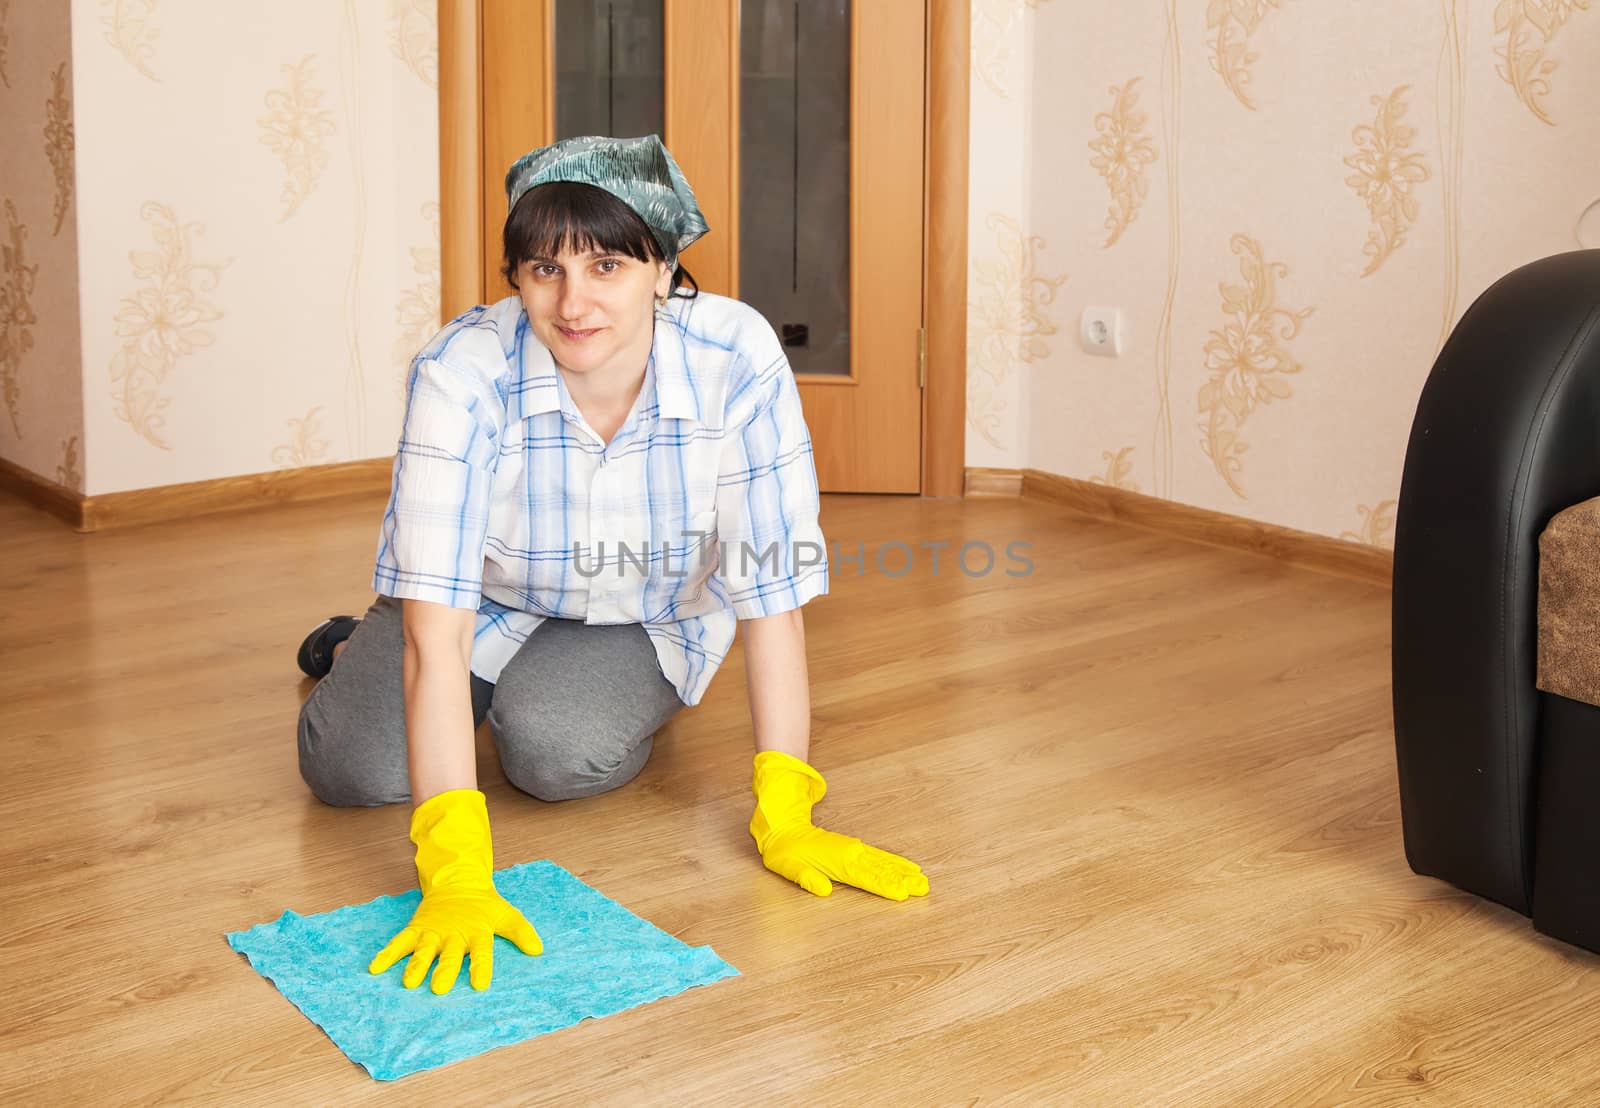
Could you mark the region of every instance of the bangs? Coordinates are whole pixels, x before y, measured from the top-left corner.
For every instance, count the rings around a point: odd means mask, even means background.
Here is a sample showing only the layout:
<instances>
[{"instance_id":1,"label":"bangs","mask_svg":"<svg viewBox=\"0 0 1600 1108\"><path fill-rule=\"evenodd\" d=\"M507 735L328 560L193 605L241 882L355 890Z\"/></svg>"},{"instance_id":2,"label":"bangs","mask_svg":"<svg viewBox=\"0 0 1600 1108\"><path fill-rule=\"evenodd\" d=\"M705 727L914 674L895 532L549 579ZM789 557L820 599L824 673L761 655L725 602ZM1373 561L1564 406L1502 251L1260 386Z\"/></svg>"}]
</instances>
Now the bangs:
<instances>
[{"instance_id":1,"label":"bangs","mask_svg":"<svg viewBox=\"0 0 1600 1108\"><path fill-rule=\"evenodd\" d=\"M665 260L663 252L646 223L621 200L596 186L575 182L554 182L533 188L521 197L506 221L503 235L504 261L508 276L514 275L524 263L535 258L553 259L564 252L599 252L629 256L639 261Z\"/></svg>"}]
</instances>

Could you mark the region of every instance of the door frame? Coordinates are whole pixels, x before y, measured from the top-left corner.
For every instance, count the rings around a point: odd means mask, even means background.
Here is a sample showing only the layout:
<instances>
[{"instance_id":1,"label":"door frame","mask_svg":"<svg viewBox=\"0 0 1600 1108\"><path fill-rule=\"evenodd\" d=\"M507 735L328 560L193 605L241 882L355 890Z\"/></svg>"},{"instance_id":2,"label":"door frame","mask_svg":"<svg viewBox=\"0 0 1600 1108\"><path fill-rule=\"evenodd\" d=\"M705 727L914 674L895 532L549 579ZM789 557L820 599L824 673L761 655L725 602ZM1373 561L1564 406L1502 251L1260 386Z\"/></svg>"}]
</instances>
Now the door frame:
<instances>
[{"instance_id":1,"label":"door frame","mask_svg":"<svg viewBox=\"0 0 1600 1108\"><path fill-rule=\"evenodd\" d=\"M927 0L922 320L926 335L925 386L922 391L921 496L963 496L965 449L970 61L970 0ZM482 23L484 0L438 0L438 16L442 322L483 300L487 264L482 246L484 222L490 211L490 189L497 196L501 182L488 180L483 168ZM549 88L554 75L546 73L540 88L530 91L548 120L554 103ZM543 0L531 34L541 37L547 33L550 0Z\"/></svg>"}]
</instances>

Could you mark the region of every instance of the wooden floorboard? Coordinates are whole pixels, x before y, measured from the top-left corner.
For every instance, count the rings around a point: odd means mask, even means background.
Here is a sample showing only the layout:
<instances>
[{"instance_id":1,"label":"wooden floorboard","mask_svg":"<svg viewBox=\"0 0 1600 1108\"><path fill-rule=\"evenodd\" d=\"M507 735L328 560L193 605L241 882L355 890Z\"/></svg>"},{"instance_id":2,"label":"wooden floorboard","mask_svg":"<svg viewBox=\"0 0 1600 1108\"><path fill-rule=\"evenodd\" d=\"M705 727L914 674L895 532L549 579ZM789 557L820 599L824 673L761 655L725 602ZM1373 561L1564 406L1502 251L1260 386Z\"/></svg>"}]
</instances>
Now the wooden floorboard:
<instances>
[{"instance_id":1,"label":"wooden floorboard","mask_svg":"<svg viewBox=\"0 0 1600 1108\"><path fill-rule=\"evenodd\" d=\"M831 784L818 822L918 860L931 877L930 896L898 905L843 887L819 900L765 871L748 835L750 737L737 647L701 706L675 719L635 783L593 800L546 805L506 785L486 730L479 735L480 782L489 796L500 866L547 857L684 942L711 945L741 976L388 1085L374 1082L226 945L223 934L294 911L312 913L413 887L408 807L333 810L312 798L297 774L293 728L309 684L292 662L301 635L324 614L365 608L382 501L362 497L83 535L18 500L0 498L0 750L7 773L0 814L4 909L1 1103L216 1103L951 1104L1594 1103L1600 959L1537 935L1524 917L1408 871L1401 847L1390 707L1388 590L1017 500L828 496L823 529L847 554L866 543L865 572L836 561L832 594L806 609L814 711L813 760ZM952 560L963 542L986 542L1001 554L992 573L968 577ZM914 547L911 572L887 577L872 556L887 541ZM1007 543L1031 542L1032 573L1008 577ZM945 541L939 574L920 543Z\"/></svg>"}]
</instances>

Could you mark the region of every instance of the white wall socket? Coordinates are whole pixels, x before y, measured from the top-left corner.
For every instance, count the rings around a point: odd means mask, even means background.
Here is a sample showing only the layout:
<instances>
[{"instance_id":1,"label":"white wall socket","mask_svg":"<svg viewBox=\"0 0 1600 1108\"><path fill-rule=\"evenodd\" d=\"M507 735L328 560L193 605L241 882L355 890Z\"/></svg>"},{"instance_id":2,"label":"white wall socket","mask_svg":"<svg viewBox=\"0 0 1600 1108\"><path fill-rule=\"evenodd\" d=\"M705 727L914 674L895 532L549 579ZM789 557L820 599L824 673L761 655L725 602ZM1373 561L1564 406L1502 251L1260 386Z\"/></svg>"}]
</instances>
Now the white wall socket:
<instances>
[{"instance_id":1,"label":"white wall socket","mask_svg":"<svg viewBox=\"0 0 1600 1108\"><path fill-rule=\"evenodd\" d=\"M1080 324L1080 341L1083 349L1091 355L1104 356L1119 356L1122 351L1122 320L1120 310L1114 307L1091 307L1084 308Z\"/></svg>"}]
</instances>

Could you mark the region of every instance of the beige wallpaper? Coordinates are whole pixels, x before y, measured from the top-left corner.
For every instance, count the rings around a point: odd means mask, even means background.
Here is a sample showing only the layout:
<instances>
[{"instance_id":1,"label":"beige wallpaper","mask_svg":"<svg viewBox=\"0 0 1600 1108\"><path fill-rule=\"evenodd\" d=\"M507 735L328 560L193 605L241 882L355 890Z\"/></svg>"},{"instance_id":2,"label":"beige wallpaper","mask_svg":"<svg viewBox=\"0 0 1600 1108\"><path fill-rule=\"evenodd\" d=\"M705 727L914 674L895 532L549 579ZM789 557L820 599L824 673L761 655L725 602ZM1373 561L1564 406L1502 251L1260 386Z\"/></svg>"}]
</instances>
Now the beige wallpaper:
<instances>
[{"instance_id":1,"label":"beige wallpaper","mask_svg":"<svg viewBox=\"0 0 1600 1108\"><path fill-rule=\"evenodd\" d=\"M80 440L72 484L94 494L390 454L398 430L405 364L438 314L438 192L435 6L428 0L290 0L266 6L235 0L72 0L70 39L64 10L53 40L20 18L21 10L54 6L9 2L0 7L0 95L23 106L4 120L26 137L27 165L6 162L5 196L15 198L26 262L6 259L7 300L32 297L29 312L10 311L0 370L16 419L3 455L53 480L67 440ZM51 85L45 53L66 62L65 115L45 107ZM46 251L56 222L79 250ZM46 149L46 121L70 137ZM45 294L47 286L78 313L75 322ZM63 219L61 188L74 192Z\"/></svg>"},{"instance_id":2,"label":"beige wallpaper","mask_svg":"<svg viewBox=\"0 0 1600 1108\"><path fill-rule=\"evenodd\" d=\"M0 163L0 458L69 488L82 489L84 423L77 299L78 241L74 213L72 83L69 14L65 6L16 0L0 0L0 148L6 152Z\"/></svg>"},{"instance_id":3,"label":"beige wallpaper","mask_svg":"<svg viewBox=\"0 0 1600 1108\"><path fill-rule=\"evenodd\" d=\"M1026 403L1027 369L1061 340L1052 314L1056 293L1065 282L1044 242L1027 227L1033 184L1032 151L1028 141L1034 102L1027 96L1033 60L1028 48L1028 28L1033 9L1046 0L972 0L972 47L969 207L969 278L967 440L967 465L1016 468L1026 465L1025 446L1016 430Z\"/></svg>"},{"instance_id":4,"label":"beige wallpaper","mask_svg":"<svg viewBox=\"0 0 1600 1108\"><path fill-rule=\"evenodd\" d=\"M1418 394L1445 335L1476 295L1509 269L1545 255L1600 244L1600 124L1600 5L1580 0L1446 0L1402 5L1363 0L1333 6L1297 0L1136 0L1120 5L1083 5L1064 0L974 0L968 464L1033 467L1353 541L1389 545L1408 429ZM1123 356L1092 358L1078 347L1078 319L1085 305L1117 305L1124 314Z\"/></svg>"},{"instance_id":5,"label":"beige wallpaper","mask_svg":"<svg viewBox=\"0 0 1600 1108\"><path fill-rule=\"evenodd\" d=\"M1435 3L1318 5L1301 0L1141 0L1114 6L1062 0L973 0L968 464L1040 468L1321 533L1387 543L1414 398L1445 334L1479 290L1522 261L1600 241L1600 129L1591 122L1600 82L1600 6L1568 0L1439 0ZM67 6L0 0L0 133L13 155L0 161L0 457L93 494L389 453L398 424L404 363L438 316L436 29L430 0L289 0L269 8L231 0L74 0ZM1077 348L1078 314L1088 303L1120 306L1126 323L1122 358L1092 359Z\"/></svg>"}]
</instances>

